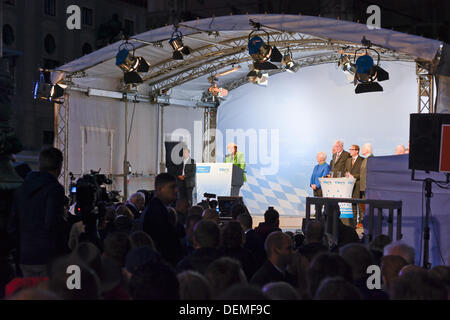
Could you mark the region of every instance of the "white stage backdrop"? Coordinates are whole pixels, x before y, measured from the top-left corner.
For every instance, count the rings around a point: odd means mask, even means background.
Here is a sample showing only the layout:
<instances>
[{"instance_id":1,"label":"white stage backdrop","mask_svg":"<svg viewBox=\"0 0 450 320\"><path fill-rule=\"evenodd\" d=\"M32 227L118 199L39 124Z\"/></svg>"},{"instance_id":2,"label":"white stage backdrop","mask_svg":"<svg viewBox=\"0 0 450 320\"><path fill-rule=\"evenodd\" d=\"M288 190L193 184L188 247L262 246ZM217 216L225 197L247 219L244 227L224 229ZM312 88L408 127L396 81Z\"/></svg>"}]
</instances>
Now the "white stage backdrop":
<instances>
[{"instance_id":1,"label":"white stage backdrop","mask_svg":"<svg viewBox=\"0 0 450 320\"><path fill-rule=\"evenodd\" d=\"M345 74L333 64L328 64L300 69L297 73L283 73L271 77L267 87L248 84L232 91L227 101L220 105L218 115L218 128L224 139L218 138L217 162L223 161L227 143L234 140L245 154L247 165L247 181L241 190L245 202L252 214L261 214L270 206L274 206L282 215L303 216L305 211L305 197L312 194L309 184L310 177L316 161L316 152L323 151L328 154L327 163L331 158L331 148L336 139L344 140L344 147L347 151L352 143L361 146L365 143L372 143L375 156L393 154L397 144L408 145L409 131L409 114L417 111L417 87L414 63L394 62L385 62L380 65L390 73L390 80L381 82L385 92L355 94L353 85L349 83ZM247 136L245 142L232 136L239 135L238 129Z\"/></svg>"}]
</instances>

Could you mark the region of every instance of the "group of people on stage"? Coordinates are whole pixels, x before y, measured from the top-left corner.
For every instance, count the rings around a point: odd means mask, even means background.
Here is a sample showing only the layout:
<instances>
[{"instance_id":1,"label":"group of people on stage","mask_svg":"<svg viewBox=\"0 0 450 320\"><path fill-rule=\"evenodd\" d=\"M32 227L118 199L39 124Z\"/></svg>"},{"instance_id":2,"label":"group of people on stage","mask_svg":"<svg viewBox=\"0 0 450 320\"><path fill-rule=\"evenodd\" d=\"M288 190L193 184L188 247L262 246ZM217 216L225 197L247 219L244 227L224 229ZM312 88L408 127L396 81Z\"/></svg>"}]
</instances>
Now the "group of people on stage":
<instances>
[{"instance_id":1,"label":"group of people on stage","mask_svg":"<svg viewBox=\"0 0 450 320\"><path fill-rule=\"evenodd\" d=\"M310 182L310 186L313 190L314 197L322 197L323 195L320 183L319 178L324 177L332 177L336 178L343 177L351 177L356 179L352 195L352 198L365 198L367 159L373 156L371 143L364 144L362 148L357 145L351 145L348 152L344 150L344 143L339 140L334 143L332 150L332 159L329 164L326 162L327 156L325 152L317 152L317 160L318 164L314 167ZM357 217L357 206L353 205L353 219L342 219L344 224L355 226L358 228L362 228L362 217L363 213L360 209ZM363 156L360 155L360 151Z\"/></svg>"}]
</instances>

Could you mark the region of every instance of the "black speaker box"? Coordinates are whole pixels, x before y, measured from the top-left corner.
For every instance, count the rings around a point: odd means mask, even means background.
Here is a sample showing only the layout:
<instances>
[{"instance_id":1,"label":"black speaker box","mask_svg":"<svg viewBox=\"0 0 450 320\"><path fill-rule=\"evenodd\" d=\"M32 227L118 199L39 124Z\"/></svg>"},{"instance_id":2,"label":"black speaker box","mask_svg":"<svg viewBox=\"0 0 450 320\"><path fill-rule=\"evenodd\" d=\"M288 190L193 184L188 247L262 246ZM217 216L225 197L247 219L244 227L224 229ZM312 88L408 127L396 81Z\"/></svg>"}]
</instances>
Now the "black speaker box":
<instances>
[{"instance_id":1,"label":"black speaker box","mask_svg":"<svg viewBox=\"0 0 450 320\"><path fill-rule=\"evenodd\" d=\"M440 149L441 143L442 124L450 124L450 114L410 114L410 134L409 169L440 172L439 171Z\"/></svg>"}]
</instances>

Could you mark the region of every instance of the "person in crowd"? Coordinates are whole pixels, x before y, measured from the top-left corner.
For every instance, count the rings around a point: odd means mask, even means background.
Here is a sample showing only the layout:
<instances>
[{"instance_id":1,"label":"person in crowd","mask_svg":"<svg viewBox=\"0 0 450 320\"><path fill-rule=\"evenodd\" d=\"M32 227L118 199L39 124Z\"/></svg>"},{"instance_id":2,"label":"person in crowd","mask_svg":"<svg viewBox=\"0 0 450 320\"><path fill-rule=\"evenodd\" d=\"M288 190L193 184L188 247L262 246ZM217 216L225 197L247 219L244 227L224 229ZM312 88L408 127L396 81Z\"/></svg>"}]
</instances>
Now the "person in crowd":
<instances>
[{"instance_id":1,"label":"person in crowd","mask_svg":"<svg viewBox=\"0 0 450 320\"><path fill-rule=\"evenodd\" d=\"M227 144L227 149L228 153L225 158L225 163L232 163L237 166L241 168L244 172L243 175L243 179L244 183L246 181L245 168L245 158L243 153L239 151L237 145L231 142Z\"/></svg>"},{"instance_id":2,"label":"person in crowd","mask_svg":"<svg viewBox=\"0 0 450 320\"><path fill-rule=\"evenodd\" d=\"M212 221L218 225L220 224L220 222L219 213L214 209L208 208L204 210L202 214L202 219L204 220L208 220Z\"/></svg>"},{"instance_id":3,"label":"person in crowd","mask_svg":"<svg viewBox=\"0 0 450 320\"><path fill-rule=\"evenodd\" d=\"M332 174L333 172L333 177L344 177L345 171L346 159L350 158L350 154L346 151L344 149L344 143L339 140L335 142L334 147L336 151L333 155L331 170Z\"/></svg>"},{"instance_id":4,"label":"person in crowd","mask_svg":"<svg viewBox=\"0 0 450 320\"><path fill-rule=\"evenodd\" d=\"M189 212L190 205L187 199L179 198L178 200L177 198L175 209L177 213L177 221L179 225L184 226L186 219L188 215L188 210Z\"/></svg>"},{"instance_id":5,"label":"person in crowd","mask_svg":"<svg viewBox=\"0 0 450 320\"><path fill-rule=\"evenodd\" d=\"M41 277L47 275L47 264L53 259L69 251L67 246L69 231L65 232L67 228L64 218L65 211L64 206L65 202L64 187L57 181L62 169L63 156L61 151L51 146L42 150L39 155L39 171L30 172L23 183L16 191L14 195L10 220L8 230L12 237L17 243L20 267L24 277Z\"/></svg>"},{"instance_id":6,"label":"person in crowd","mask_svg":"<svg viewBox=\"0 0 450 320\"><path fill-rule=\"evenodd\" d=\"M142 247L134 248L129 251L125 259L125 265L124 271L128 281L130 280L132 275L142 266L150 262L158 262L162 261L161 255L157 252L149 247L145 246Z\"/></svg>"},{"instance_id":7,"label":"person in crowd","mask_svg":"<svg viewBox=\"0 0 450 320\"><path fill-rule=\"evenodd\" d=\"M195 205L191 207L188 211L188 216L193 215L199 215L201 216L203 212L204 208L201 206L199 205Z\"/></svg>"},{"instance_id":8,"label":"person in crowd","mask_svg":"<svg viewBox=\"0 0 450 320\"><path fill-rule=\"evenodd\" d=\"M387 300L388 296L380 289L374 289L370 290L367 286L367 279L371 275L367 273L367 269L369 266L374 264L372 256L370 252L364 245L352 243L344 246L339 249L339 254L350 266L352 270L353 281L352 283L359 289L362 296L365 300Z\"/></svg>"},{"instance_id":9,"label":"person in crowd","mask_svg":"<svg viewBox=\"0 0 450 320\"><path fill-rule=\"evenodd\" d=\"M289 272L286 269L292 260L293 254L293 244L291 238L282 232L280 231L275 231L268 236L265 242L265 247L267 255L267 261L259 268L251 279L250 283L262 287L270 282L283 281L287 282L294 286L297 284L297 278Z\"/></svg>"},{"instance_id":10,"label":"person in crowd","mask_svg":"<svg viewBox=\"0 0 450 320\"><path fill-rule=\"evenodd\" d=\"M330 166L326 163L326 156L325 152L318 152L317 155L316 159L318 163L314 168L310 180L310 186L313 190L313 193L315 197L321 197L323 196L321 186L318 178L325 177L329 174L330 170Z\"/></svg>"},{"instance_id":11,"label":"person in crowd","mask_svg":"<svg viewBox=\"0 0 450 320\"><path fill-rule=\"evenodd\" d=\"M219 296L218 300L228 301L233 300L248 300L263 301L268 299L262 294L261 288L254 285L244 284L235 284L226 290Z\"/></svg>"},{"instance_id":12,"label":"person in crowd","mask_svg":"<svg viewBox=\"0 0 450 320\"><path fill-rule=\"evenodd\" d=\"M311 297L315 297L317 289L323 280L329 277L341 277L346 281L351 284L353 280L352 275L352 270L350 266L342 257L337 254L333 253L319 253L313 260L310 265L308 272L308 285L309 293Z\"/></svg>"},{"instance_id":13,"label":"person in crowd","mask_svg":"<svg viewBox=\"0 0 450 320\"><path fill-rule=\"evenodd\" d=\"M245 274L247 279L251 279L253 275L257 268L255 259L251 252L247 249L243 247L243 244L245 237L244 233L240 224L238 221L230 221L221 229L222 235L222 244L221 249L223 255L233 258L239 261Z\"/></svg>"},{"instance_id":14,"label":"person in crowd","mask_svg":"<svg viewBox=\"0 0 450 320\"><path fill-rule=\"evenodd\" d=\"M380 265L383 254L384 247L388 245L388 244L392 242L389 236L381 234L379 235L378 235L369 243L369 247L368 247L372 255L374 260L374 264L379 265Z\"/></svg>"},{"instance_id":15,"label":"person in crowd","mask_svg":"<svg viewBox=\"0 0 450 320\"><path fill-rule=\"evenodd\" d=\"M323 244L323 239L325 230L322 222L318 220L310 220L306 227L305 232L305 238L304 242L300 248L298 248L298 252L305 257L311 262L315 255L321 252L328 252L329 248Z\"/></svg>"},{"instance_id":16,"label":"person in crowd","mask_svg":"<svg viewBox=\"0 0 450 320\"><path fill-rule=\"evenodd\" d=\"M243 247L251 252L255 259L255 268L259 268L263 264L266 259L266 255L264 247L264 242L258 233L252 228L253 222L251 215L246 213L238 215L237 219L241 226L244 233L244 242Z\"/></svg>"},{"instance_id":17,"label":"person in crowd","mask_svg":"<svg viewBox=\"0 0 450 320\"><path fill-rule=\"evenodd\" d=\"M126 256L131 248L131 242L129 238L128 234L121 232L114 232L107 236L104 242L104 247L103 256L108 257L114 260L122 267L124 266Z\"/></svg>"},{"instance_id":18,"label":"person in crowd","mask_svg":"<svg viewBox=\"0 0 450 320\"><path fill-rule=\"evenodd\" d=\"M384 256L389 255L394 255L401 256L406 262L408 264L414 265L415 263L415 252L414 248L401 241L395 241L397 242L393 242L388 245L384 247Z\"/></svg>"},{"instance_id":19,"label":"person in crowd","mask_svg":"<svg viewBox=\"0 0 450 320\"><path fill-rule=\"evenodd\" d=\"M352 198L356 199L360 199L360 177L361 165L363 161L363 158L359 156L359 151L360 149L358 145L352 145L349 150L350 152L350 158L347 158L345 168L346 172L346 176L353 178L356 180L354 185L352 194ZM343 223L349 225L355 226L362 229L362 218L363 213L359 209L359 215L357 215L358 211L358 205L352 203L353 213L353 219L343 219Z\"/></svg>"},{"instance_id":20,"label":"person in crowd","mask_svg":"<svg viewBox=\"0 0 450 320\"><path fill-rule=\"evenodd\" d=\"M278 282L272 282L265 285L262 289L263 294L269 300L300 300L300 296L296 290L293 286L285 282L280 281Z\"/></svg>"},{"instance_id":21,"label":"person in crowd","mask_svg":"<svg viewBox=\"0 0 450 320\"><path fill-rule=\"evenodd\" d=\"M393 255L386 255L381 258L381 271L383 286L383 290L388 293L391 291L393 282L398 276L400 271L403 267L407 265L407 263L402 257Z\"/></svg>"},{"instance_id":22,"label":"person in crowd","mask_svg":"<svg viewBox=\"0 0 450 320\"><path fill-rule=\"evenodd\" d=\"M192 214L187 217L186 222L184 227L185 229L185 238L182 244L184 255L185 256L187 256L193 253L195 249L193 243L194 227L201 219L202 221L202 216L198 214Z\"/></svg>"},{"instance_id":23,"label":"person in crowd","mask_svg":"<svg viewBox=\"0 0 450 320\"><path fill-rule=\"evenodd\" d=\"M265 241L268 235L273 232L276 231L282 231L279 227L279 213L273 207L269 207L264 214L264 222L261 222L255 230L260 236L263 241Z\"/></svg>"},{"instance_id":24,"label":"person in crowd","mask_svg":"<svg viewBox=\"0 0 450 320\"><path fill-rule=\"evenodd\" d=\"M133 215L133 219L139 219L142 211L145 207L145 196L144 194L140 192L136 192L131 195L127 201L125 205L130 210Z\"/></svg>"},{"instance_id":25,"label":"person in crowd","mask_svg":"<svg viewBox=\"0 0 450 320\"><path fill-rule=\"evenodd\" d=\"M405 150L406 150L404 145L397 145L395 149L395 155L400 155L405 154Z\"/></svg>"},{"instance_id":26,"label":"person in crowd","mask_svg":"<svg viewBox=\"0 0 450 320\"><path fill-rule=\"evenodd\" d=\"M340 247L347 245L345 244L354 243L360 243L360 239L357 232L356 231L353 227L346 225L342 222L342 219L338 219L338 233L337 246Z\"/></svg>"},{"instance_id":27,"label":"person in crowd","mask_svg":"<svg viewBox=\"0 0 450 320\"><path fill-rule=\"evenodd\" d=\"M409 274L400 275L398 278L394 279L391 286L390 295L392 300L448 300L448 293L447 288L444 283L434 277L424 270L423 272L413 272Z\"/></svg>"},{"instance_id":28,"label":"person in crowd","mask_svg":"<svg viewBox=\"0 0 450 320\"><path fill-rule=\"evenodd\" d=\"M245 275L241 267L240 262L232 258L228 257L221 257L210 264L205 272L205 277L209 282L211 286L213 294L213 297L218 297L221 293L235 284L246 284L247 280Z\"/></svg>"},{"instance_id":29,"label":"person in crowd","mask_svg":"<svg viewBox=\"0 0 450 320\"><path fill-rule=\"evenodd\" d=\"M133 300L179 300L179 283L175 272L171 266L163 262L152 261L140 266L133 274L129 283L129 291L130 295Z\"/></svg>"},{"instance_id":30,"label":"person in crowd","mask_svg":"<svg viewBox=\"0 0 450 320\"><path fill-rule=\"evenodd\" d=\"M135 231L137 232L133 232L130 236L131 246L133 248L144 247L144 246L148 247L154 251L156 251L156 249L153 241L150 236L146 233L142 231Z\"/></svg>"},{"instance_id":31,"label":"person in crowd","mask_svg":"<svg viewBox=\"0 0 450 320\"><path fill-rule=\"evenodd\" d=\"M49 273L48 290L65 300L99 300L101 297L101 283L99 278L95 272L90 268L79 258L73 255L68 256L64 256L57 259L52 262L49 268ZM67 285L70 281L69 277L73 274L68 271L69 266L78 265L80 277L79 276L80 284L79 290L71 288Z\"/></svg>"},{"instance_id":32,"label":"person in crowd","mask_svg":"<svg viewBox=\"0 0 450 320\"><path fill-rule=\"evenodd\" d=\"M317 290L315 295L314 300L362 300L362 297L358 289L353 285L347 281L340 277L328 277L323 280L320 284Z\"/></svg>"},{"instance_id":33,"label":"person in crowd","mask_svg":"<svg viewBox=\"0 0 450 320\"><path fill-rule=\"evenodd\" d=\"M177 274L180 290L180 300L212 300L212 289L210 284L208 280L204 276L197 272L189 270Z\"/></svg>"},{"instance_id":34,"label":"person in crowd","mask_svg":"<svg viewBox=\"0 0 450 320\"><path fill-rule=\"evenodd\" d=\"M177 176L177 183L179 187L179 193L181 199L186 199L190 205L192 202L192 192L195 185L195 176L196 168L195 161L190 156L190 150L187 148L183 148L183 159L182 170L181 174Z\"/></svg>"},{"instance_id":35,"label":"person in crowd","mask_svg":"<svg viewBox=\"0 0 450 320\"><path fill-rule=\"evenodd\" d=\"M179 262L177 266L177 271L179 272L187 270L193 270L204 274L209 264L217 259L222 255L218 249L220 242L220 230L216 223L206 220L200 220L194 227L193 240L194 252Z\"/></svg>"},{"instance_id":36,"label":"person in crowd","mask_svg":"<svg viewBox=\"0 0 450 320\"><path fill-rule=\"evenodd\" d=\"M122 232L128 234L130 234L133 226L133 222L132 213L131 215L125 214L124 215L120 214L119 213L114 221L114 232ZM123 207L129 211L131 211L129 209L124 206Z\"/></svg>"},{"instance_id":37,"label":"person in crowd","mask_svg":"<svg viewBox=\"0 0 450 320\"><path fill-rule=\"evenodd\" d=\"M247 207L242 203L239 202L235 202L231 207L231 216L233 220L236 220L239 215L242 214L250 214Z\"/></svg>"},{"instance_id":38,"label":"person in crowd","mask_svg":"<svg viewBox=\"0 0 450 320\"><path fill-rule=\"evenodd\" d=\"M149 205L145 208L141 218L142 222L142 230L147 233L151 237L155 244L156 248L161 254L165 260L175 266L182 257L182 250L175 225L171 224L168 208L169 204L175 202L177 198L177 191L176 178L168 173L160 173L155 179L155 191L156 195L150 200Z\"/></svg>"}]
</instances>

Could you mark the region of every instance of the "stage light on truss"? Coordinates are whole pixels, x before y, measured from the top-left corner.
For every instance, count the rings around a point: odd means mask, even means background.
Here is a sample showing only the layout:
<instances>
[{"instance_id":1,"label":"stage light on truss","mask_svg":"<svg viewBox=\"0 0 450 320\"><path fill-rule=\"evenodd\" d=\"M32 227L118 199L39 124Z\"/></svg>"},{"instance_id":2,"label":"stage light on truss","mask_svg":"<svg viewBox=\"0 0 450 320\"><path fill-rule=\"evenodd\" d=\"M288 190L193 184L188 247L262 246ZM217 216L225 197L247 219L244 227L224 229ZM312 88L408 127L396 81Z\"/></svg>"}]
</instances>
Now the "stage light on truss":
<instances>
[{"instance_id":1,"label":"stage light on truss","mask_svg":"<svg viewBox=\"0 0 450 320\"><path fill-rule=\"evenodd\" d=\"M142 57L136 57L134 54L134 49L132 54L128 49L124 48L120 49L116 56L116 64L120 69L124 71L124 82L127 84L142 83L144 79L138 74L148 72L150 66L148 62Z\"/></svg>"},{"instance_id":2,"label":"stage light on truss","mask_svg":"<svg viewBox=\"0 0 450 320\"><path fill-rule=\"evenodd\" d=\"M228 95L228 90L223 88L219 87L216 82L213 82L211 86L208 89L208 90L213 96L218 97L224 97Z\"/></svg>"},{"instance_id":3,"label":"stage light on truss","mask_svg":"<svg viewBox=\"0 0 450 320\"><path fill-rule=\"evenodd\" d=\"M266 86L268 85L268 80L269 76L268 73L263 73L259 70L253 69L255 70L251 70L247 75L247 80L251 83L259 85Z\"/></svg>"},{"instance_id":4,"label":"stage light on truss","mask_svg":"<svg viewBox=\"0 0 450 320\"><path fill-rule=\"evenodd\" d=\"M356 69L354 83L358 86L354 89L356 94L370 92L378 92L383 91L383 87L376 81L384 81L389 79L389 73L383 69L379 66L380 56L378 52L374 49L368 47L364 49L366 53L360 56L359 56L354 65ZM375 65L373 58L368 54L368 50L372 50L378 55L378 59ZM363 44L367 42L370 47L370 41L368 41L363 38ZM355 53L355 58L358 51L363 49L358 49Z\"/></svg>"},{"instance_id":5,"label":"stage light on truss","mask_svg":"<svg viewBox=\"0 0 450 320\"><path fill-rule=\"evenodd\" d=\"M284 56L283 57L282 64L282 68L287 71L293 73L297 72L299 70L300 66L300 65L296 63L293 59L292 53L291 52L288 47L288 49Z\"/></svg>"},{"instance_id":6,"label":"stage light on truss","mask_svg":"<svg viewBox=\"0 0 450 320\"><path fill-rule=\"evenodd\" d=\"M188 55L191 53L191 49L183 44L182 37L181 33L177 32L178 33L172 35L172 37L169 41L169 43L173 50L173 56L172 54L173 59L178 60L183 60L183 55Z\"/></svg>"},{"instance_id":7,"label":"stage light on truss","mask_svg":"<svg viewBox=\"0 0 450 320\"><path fill-rule=\"evenodd\" d=\"M63 103L58 99L64 95L64 91L67 86L63 84L51 84L51 71L40 69L40 76L39 80L34 82L33 87L33 98L36 100L58 103Z\"/></svg>"},{"instance_id":8,"label":"stage light on truss","mask_svg":"<svg viewBox=\"0 0 450 320\"><path fill-rule=\"evenodd\" d=\"M270 46L270 44L265 43L262 38L258 36L254 36L250 39L250 33L249 38L248 47L249 53L254 61L255 68L259 70L263 70L278 69L277 66L268 61L274 62L278 62L278 63L282 62L283 57L280 51L274 46Z\"/></svg>"}]
</instances>

